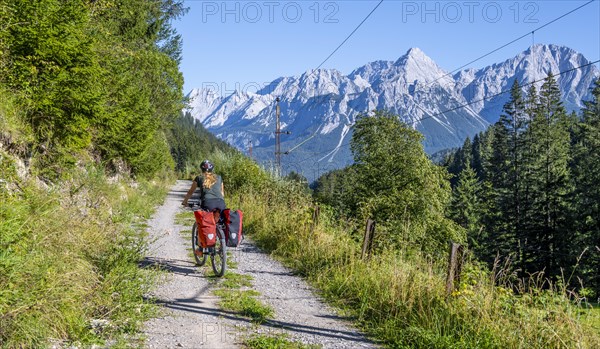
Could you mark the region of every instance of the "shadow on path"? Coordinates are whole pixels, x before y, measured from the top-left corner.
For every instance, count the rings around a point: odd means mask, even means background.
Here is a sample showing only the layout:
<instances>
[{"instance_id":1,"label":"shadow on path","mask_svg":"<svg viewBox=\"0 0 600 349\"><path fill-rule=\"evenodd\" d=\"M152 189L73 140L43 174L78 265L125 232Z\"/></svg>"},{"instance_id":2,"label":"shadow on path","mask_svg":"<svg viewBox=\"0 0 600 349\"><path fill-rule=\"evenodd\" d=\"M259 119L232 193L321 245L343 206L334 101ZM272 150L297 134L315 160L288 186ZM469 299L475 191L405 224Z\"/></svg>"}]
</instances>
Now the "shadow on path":
<instances>
[{"instance_id":1,"label":"shadow on path","mask_svg":"<svg viewBox=\"0 0 600 349\"><path fill-rule=\"evenodd\" d=\"M311 335L322 336L334 339L352 341L356 343L372 343L360 334L344 330L338 330L334 328L323 328L305 325L301 325L277 320L268 320L261 325L275 329L284 329L290 331ZM197 300L182 299L169 302L163 302L159 301L158 303L169 309L189 312L193 313L220 317L232 320L252 323L252 320L244 317L235 312L212 308L203 307L198 305L194 305L191 303L201 303Z\"/></svg>"},{"instance_id":2,"label":"shadow on path","mask_svg":"<svg viewBox=\"0 0 600 349\"><path fill-rule=\"evenodd\" d=\"M153 257L146 257L137 264L141 268L156 268L175 274L187 276L194 277L204 278L205 276L199 272L194 262L187 261L183 260L173 259L169 259Z\"/></svg>"},{"instance_id":3,"label":"shadow on path","mask_svg":"<svg viewBox=\"0 0 600 349\"><path fill-rule=\"evenodd\" d=\"M290 271L291 272L276 272L264 270L244 270L244 272L255 274L269 274L279 276L292 276L299 275L295 273Z\"/></svg>"}]
</instances>

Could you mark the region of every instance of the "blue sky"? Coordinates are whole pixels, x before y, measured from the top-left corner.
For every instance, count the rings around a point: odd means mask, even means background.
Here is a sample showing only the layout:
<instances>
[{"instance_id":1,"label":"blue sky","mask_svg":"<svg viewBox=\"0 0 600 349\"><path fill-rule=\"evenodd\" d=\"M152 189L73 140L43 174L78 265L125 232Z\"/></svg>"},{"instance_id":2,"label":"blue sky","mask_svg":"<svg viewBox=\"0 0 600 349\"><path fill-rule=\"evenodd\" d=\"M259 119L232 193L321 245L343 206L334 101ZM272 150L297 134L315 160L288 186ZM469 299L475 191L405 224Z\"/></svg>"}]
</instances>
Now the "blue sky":
<instances>
[{"instance_id":1,"label":"blue sky","mask_svg":"<svg viewBox=\"0 0 600 349\"><path fill-rule=\"evenodd\" d=\"M191 9L185 17L173 24L183 38L183 59L181 65L185 80L184 93L188 92L193 88L207 86L219 86L218 92L224 95L232 92L236 87L253 91L251 86L263 85L281 76L299 75L320 65L380 1L188 1L184 4ZM322 67L334 68L345 74L368 62L378 60L396 60L412 47L418 47L444 69L451 71L480 56L529 32L587 2L575 0L524 1L404 1L385 0L381 5L344 45ZM600 0L592 3L530 35L469 66L476 68L503 61L527 49L532 43L557 44L571 47L593 61L600 59Z\"/></svg>"}]
</instances>

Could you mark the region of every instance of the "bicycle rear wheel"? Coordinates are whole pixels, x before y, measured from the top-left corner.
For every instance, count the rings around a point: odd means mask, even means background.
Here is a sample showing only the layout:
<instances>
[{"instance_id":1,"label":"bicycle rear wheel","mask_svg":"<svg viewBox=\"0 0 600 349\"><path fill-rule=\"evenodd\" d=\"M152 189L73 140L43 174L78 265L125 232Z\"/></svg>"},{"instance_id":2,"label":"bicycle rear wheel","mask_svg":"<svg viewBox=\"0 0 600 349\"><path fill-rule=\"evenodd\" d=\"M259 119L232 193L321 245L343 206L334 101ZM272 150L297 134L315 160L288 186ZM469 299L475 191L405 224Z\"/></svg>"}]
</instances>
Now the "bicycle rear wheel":
<instances>
[{"instance_id":1,"label":"bicycle rear wheel","mask_svg":"<svg viewBox=\"0 0 600 349\"><path fill-rule=\"evenodd\" d=\"M214 251L211 255L211 262L213 270L216 276L220 277L224 275L226 270L226 256L227 258L226 249L225 237L224 233L220 227L217 227L217 238L216 243L214 247Z\"/></svg>"},{"instance_id":2,"label":"bicycle rear wheel","mask_svg":"<svg viewBox=\"0 0 600 349\"><path fill-rule=\"evenodd\" d=\"M204 253L202 253L202 248L200 244L198 233L198 227L197 223L194 223L192 230L192 234L191 238L192 242L192 249L196 263L198 266L202 266L206 263L207 255Z\"/></svg>"}]
</instances>

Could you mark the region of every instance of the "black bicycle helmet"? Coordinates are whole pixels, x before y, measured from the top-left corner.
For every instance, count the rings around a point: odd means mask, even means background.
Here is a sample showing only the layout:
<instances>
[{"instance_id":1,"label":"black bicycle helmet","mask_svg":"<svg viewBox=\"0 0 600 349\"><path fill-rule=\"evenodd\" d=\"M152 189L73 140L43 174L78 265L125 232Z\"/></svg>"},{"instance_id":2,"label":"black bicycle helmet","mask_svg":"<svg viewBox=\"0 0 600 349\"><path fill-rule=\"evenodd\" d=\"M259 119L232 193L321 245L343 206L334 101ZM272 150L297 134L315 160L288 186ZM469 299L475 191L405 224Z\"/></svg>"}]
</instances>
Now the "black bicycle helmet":
<instances>
[{"instance_id":1,"label":"black bicycle helmet","mask_svg":"<svg viewBox=\"0 0 600 349\"><path fill-rule=\"evenodd\" d=\"M214 168L214 165L208 160L204 160L201 164L201 168L202 172L212 172Z\"/></svg>"}]
</instances>

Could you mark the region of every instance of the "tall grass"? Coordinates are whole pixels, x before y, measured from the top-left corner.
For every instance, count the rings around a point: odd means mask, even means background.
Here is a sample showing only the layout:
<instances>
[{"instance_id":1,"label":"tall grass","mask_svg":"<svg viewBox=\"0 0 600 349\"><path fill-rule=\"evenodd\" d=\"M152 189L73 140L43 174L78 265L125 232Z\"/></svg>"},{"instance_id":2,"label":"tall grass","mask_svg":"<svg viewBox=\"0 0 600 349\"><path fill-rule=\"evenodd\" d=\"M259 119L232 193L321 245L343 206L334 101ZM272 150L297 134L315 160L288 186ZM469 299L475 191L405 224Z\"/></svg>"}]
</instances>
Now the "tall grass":
<instances>
[{"instance_id":1,"label":"tall grass","mask_svg":"<svg viewBox=\"0 0 600 349\"><path fill-rule=\"evenodd\" d=\"M23 108L18 105L17 101L17 96L0 86L0 142L4 147L19 148L14 150L24 151L24 144L33 141L33 132L31 126L24 122L23 121L22 112Z\"/></svg>"},{"instance_id":2,"label":"tall grass","mask_svg":"<svg viewBox=\"0 0 600 349\"><path fill-rule=\"evenodd\" d=\"M540 288L539 282L524 288L519 295L514 294L510 285L503 286L497 277L501 270L489 271L473 262L467 264L459 290L447 297L445 293L445 260L438 260L413 252L383 249L371 258L364 260L360 258L360 242L352 238L348 227L351 223L335 221L327 210L323 208L318 225L312 225L312 201L297 184L271 178L258 170L256 165L236 156L218 158L227 190L233 191L229 205L244 210L245 232L264 248L309 279L329 301L336 304L353 316L368 334L391 348L600 348L600 334L581 319L581 308L562 288L551 287Z\"/></svg>"},{"instance_id":3,"label":"tall grass","mask_svg":"<svg viewBox=\"0 0 600 349\"><path fill-rule=\"evenodd\" d=\"M153 274L137 267L146 246L143 222L151 213L166 193L164 183L135 183L122 181L110 184L102 171L94 168L80 169L68 181L45 188L34 180L24 181L15 176L11 157L3 153L0 162L0 174L15 181L13 186L0 186L0 346L4 348L21 348L48 347L50 342L90 344L112 339L118 342L127 333L133 333L152 308L143 298L143 294L152 285Z\"/></svg>"}]
</instances>

